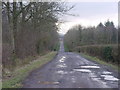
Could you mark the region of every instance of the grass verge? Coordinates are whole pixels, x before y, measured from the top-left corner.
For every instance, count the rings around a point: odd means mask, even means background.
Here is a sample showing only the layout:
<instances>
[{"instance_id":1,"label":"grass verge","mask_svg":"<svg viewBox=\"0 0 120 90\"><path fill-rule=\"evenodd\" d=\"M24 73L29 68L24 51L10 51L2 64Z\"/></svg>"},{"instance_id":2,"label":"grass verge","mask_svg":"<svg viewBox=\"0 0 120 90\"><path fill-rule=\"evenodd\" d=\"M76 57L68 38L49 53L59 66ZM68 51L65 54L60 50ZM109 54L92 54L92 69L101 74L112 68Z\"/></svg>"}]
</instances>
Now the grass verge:
<instances>
[{"instance_id":1,"label":"grass verge","mask_svg":"<svg viewBox=\"0 0 120 90\"><path fill-rule=\"evenodd\" d=\"M70 51L67 46L68 45L64 44L64 48L65 52L69 52Z\"/></svg>"},{"instance_id":2,"label":"grass verge","mask_svg":"<svg viewBox=\"0 0 120 90\"><path fill-rule=\"evenodd\" d=\"M22 87L22 84L21 84L23 80L24 80L26 76L28 76L30 72L36 69L41 67L45 64L52 60L57 53L58 52L51 52L47 54L38 58L38 59L31 62L23 67L20 68L15 70L15 71L11 73L13 75L8 79L3 81L2 84L2 88L18 88Z\"/></svg>"},{"instance_id":3,"label":"grass verge","mask_svg":"<svg viewBox=\"0 0 120 90\"><path fill-rule=\"evenodd\" d=\"M54 49L54 51L58 51L60 47L60 43L58 42L54 47L53 51Z\"/></svg>"},{"instance_id":4,"label":"grass verge","mask_svg":"<svg viewBox=\"0 0 120 90\"><path fill-rule=\"evenodd\" d=\"M99 58L91 56L90 56L87 54L80 53L80 55L89 60L92 60L100 64L112 67L114 70L119 71L120 71L119 66L118 65L114 65L112 64L99 59Z\"/></svg>"}]
</instances>

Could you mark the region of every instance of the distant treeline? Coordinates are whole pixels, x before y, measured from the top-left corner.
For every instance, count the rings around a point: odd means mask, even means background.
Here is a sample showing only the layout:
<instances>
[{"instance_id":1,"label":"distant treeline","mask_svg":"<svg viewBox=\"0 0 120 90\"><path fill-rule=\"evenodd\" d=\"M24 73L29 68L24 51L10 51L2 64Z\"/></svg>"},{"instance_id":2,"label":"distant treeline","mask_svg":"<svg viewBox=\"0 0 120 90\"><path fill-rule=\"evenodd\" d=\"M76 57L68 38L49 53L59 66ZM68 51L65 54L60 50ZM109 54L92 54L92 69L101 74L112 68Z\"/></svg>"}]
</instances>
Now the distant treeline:
<instances>
[{"instance_id":1,"label":"distant treeline","mask_svg":"<svg viewBox=\"0 0 120 90\"><path fill-rule=\"evenodd\" d=\"M8 69L14 66L16 66L16 64L18 61L15 60L18 59L23 59L29 56L35 56L40 54L44 54L44 53L52 50L56 50L56 48L58 44L58 32L57 34L58 29L56 24L58 21L58 15L64 14L65 13L69 10L64 3L60 2L2 2L2 27L3 47L3 56L2 54L3 67ZM22 63L23 65L25 61L26 62L29 63L26 61L22 60L20 62L24 62Z\"/></svg>"},{"instance_id":2,"label":"distant treeline","mask_svg":"<svg viewBox=\"0 0 120 90\"><path fill-rule=\"evenodd\" d=\"M95 27L89 27L85 28L80 25L75 26L70 29L64 37L64 40L65 44L67 47L69 51L75 51L82 52L86 53L90 55L97 56L103 59L103 60L116 62L118 61L117 59L118 53L117 49L118 51L118 44L117 46L118 40L118 30L119 29L115 28L114 23L108 20L105 24L100 23L100 24Z\"/></svg>"}]
</instances>

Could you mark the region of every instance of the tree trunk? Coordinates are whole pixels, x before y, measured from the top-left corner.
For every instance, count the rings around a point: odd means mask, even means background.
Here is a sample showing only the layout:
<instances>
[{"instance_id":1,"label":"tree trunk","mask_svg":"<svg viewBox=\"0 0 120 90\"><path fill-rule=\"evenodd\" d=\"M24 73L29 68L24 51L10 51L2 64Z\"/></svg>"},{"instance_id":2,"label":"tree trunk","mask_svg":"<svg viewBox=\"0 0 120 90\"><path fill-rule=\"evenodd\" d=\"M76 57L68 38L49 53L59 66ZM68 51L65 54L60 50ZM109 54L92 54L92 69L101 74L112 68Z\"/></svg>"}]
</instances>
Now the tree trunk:
<instances>
[{"instance_id":1,"label":"tree trunk","mask_svg":"<svg viewBox=\"0 0 120 90\"><path fill-rule=\"evenodd\" d=\"M16 4L16 2L13 2L13 39L12 37L13 41L13 51L16 55L16 48L17 50L16 45L16 35L17 33L16 34L17 30L17 14L16 16L17 12L16 14L17 10L16 7L17 9Z\"/></svg>"}]
</instances>

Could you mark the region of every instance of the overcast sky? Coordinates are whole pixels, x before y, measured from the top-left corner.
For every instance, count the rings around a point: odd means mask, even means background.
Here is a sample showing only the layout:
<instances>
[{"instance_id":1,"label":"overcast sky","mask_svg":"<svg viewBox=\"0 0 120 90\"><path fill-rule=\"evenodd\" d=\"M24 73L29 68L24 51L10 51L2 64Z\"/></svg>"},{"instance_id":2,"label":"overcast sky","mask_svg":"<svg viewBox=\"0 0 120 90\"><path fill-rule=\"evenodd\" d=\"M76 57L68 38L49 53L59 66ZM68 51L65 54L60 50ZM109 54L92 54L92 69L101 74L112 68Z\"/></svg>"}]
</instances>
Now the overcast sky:
<instances>
[{"instance_id":1,"label":"overcast sky","mask_svg":"<svg viewBox=\"0 0 120 90\"><path fill-rule=\"evenodd\" d=\"M61 17L62 20L67 21L59 26L61 27L61 28L59 32L65 34L68 30L68 29L77 24L81 24L81 25L86 27L89 26L95 26L99 24L101 22L103 23L109 19L109 20L114 22L115 26L118 26L118 0L109 0L111 2L106 1L108 2L96 2L94 2L99 0L92 0L92 2L87 2L88 0L83 1L85 2L70 2L67 4L68 6L75 5L75 6L69 13L77 15L75 16L70 16L66 15Z\"/></svg>"}]
</instances>

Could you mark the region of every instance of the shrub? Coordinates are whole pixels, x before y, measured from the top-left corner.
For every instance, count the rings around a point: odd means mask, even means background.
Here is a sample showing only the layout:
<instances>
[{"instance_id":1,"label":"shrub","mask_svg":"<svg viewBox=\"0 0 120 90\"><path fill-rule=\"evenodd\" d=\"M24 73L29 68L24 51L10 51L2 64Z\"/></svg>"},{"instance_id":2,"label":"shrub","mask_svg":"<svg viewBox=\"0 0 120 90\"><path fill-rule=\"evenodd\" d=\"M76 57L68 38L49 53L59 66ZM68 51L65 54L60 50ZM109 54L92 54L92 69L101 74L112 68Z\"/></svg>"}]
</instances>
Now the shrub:
<instances>
[{"instance_id":1,"label":"shrub","mask_svg":"<svg viewBox=\"0 0 120 90\"><path fill-rule=\"evenodd\" d=\"M90 54L88 55L99 57L99 58L104 60L108 62L111 62L118 63L119 59L118 61L118 49L117 45L87 45L85 46L79 46L75 48L74 47L74 51L75 51L79 52L80 50L80 52Z\"/></svg>"},{"instance_id":2,"label":"shrub","mask_svg":"<svg viewBox=\"0 0 120 90\"><path fill-rule=\"evenodd\" d=\"M107 60L113 60L112 53L112 47L107 46L109 47L104 47L103 52L104 57L107 62L109 61Z\"/></svg>"}]
</instances>

